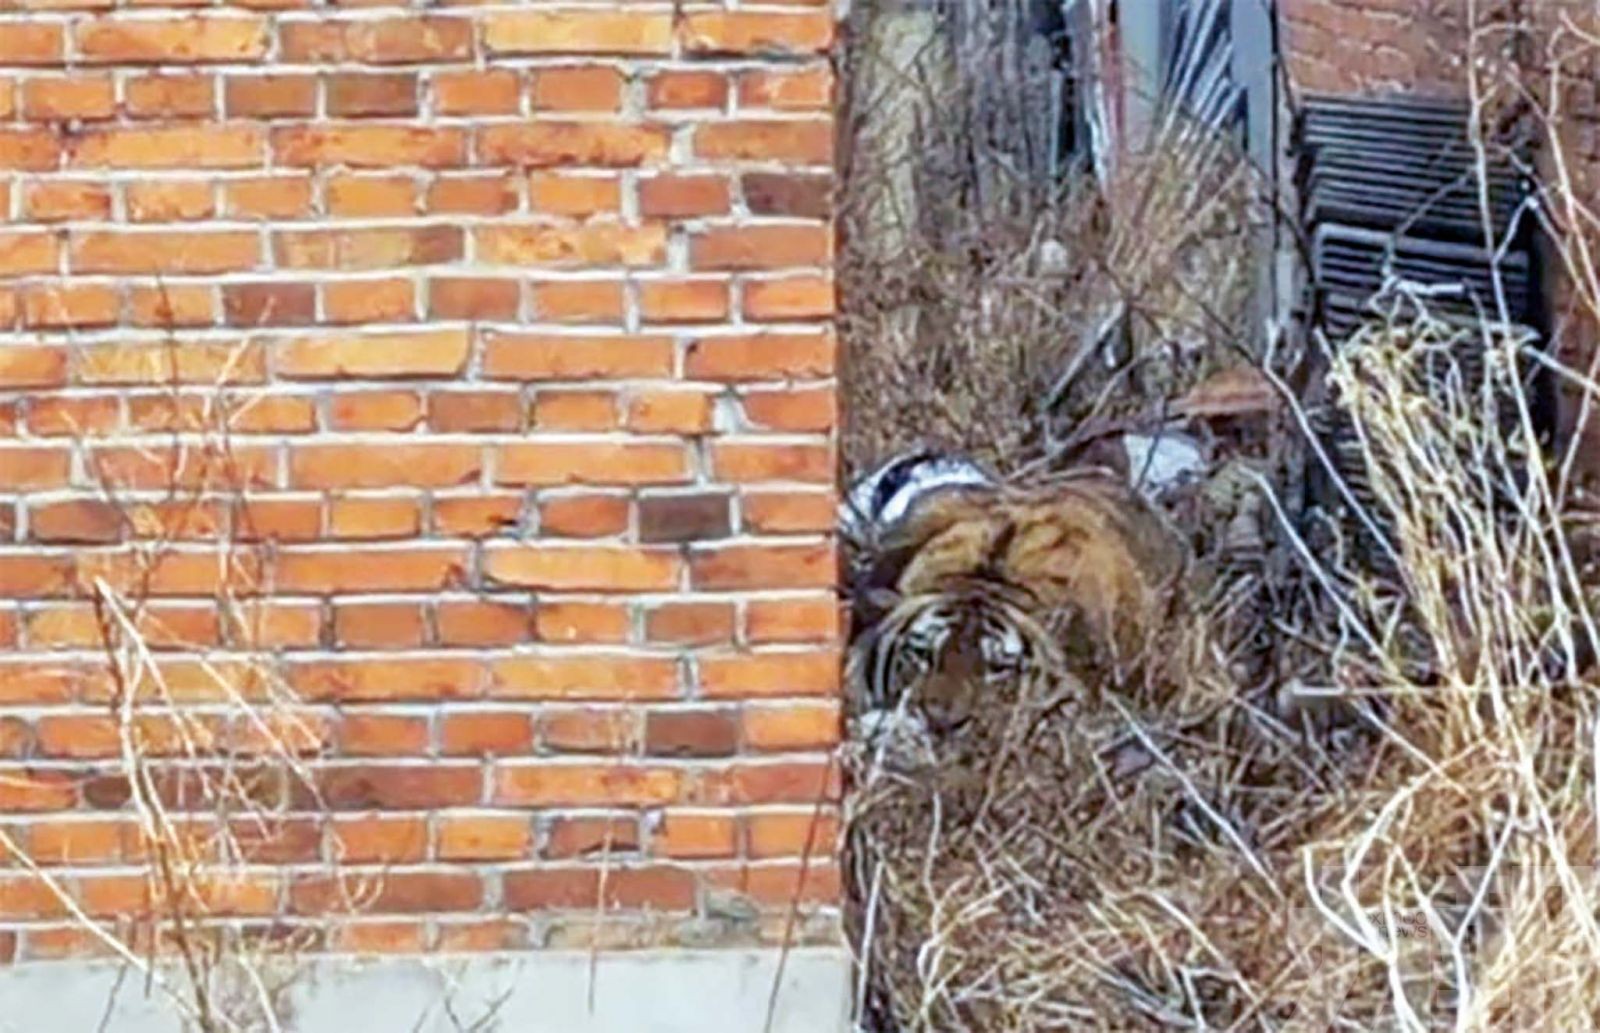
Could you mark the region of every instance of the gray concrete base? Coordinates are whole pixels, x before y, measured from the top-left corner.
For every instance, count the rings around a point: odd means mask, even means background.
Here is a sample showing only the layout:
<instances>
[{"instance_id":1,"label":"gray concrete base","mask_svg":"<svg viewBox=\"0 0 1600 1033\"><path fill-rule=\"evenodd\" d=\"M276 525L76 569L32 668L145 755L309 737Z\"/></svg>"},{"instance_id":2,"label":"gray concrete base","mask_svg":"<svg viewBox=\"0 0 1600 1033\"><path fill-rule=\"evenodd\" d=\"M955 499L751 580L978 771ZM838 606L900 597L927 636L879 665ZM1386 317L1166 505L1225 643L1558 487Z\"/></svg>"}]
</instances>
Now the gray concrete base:
<instances>
[{"instance_id":1,"label":"gray concrete base","mask_svg":"<svg viewBox=\"0 0 1600 1033\"><path fill-rule=\"evenodd\" d=\"M538 952L510 955L367 958L327 957L301 961L282 985L279 1010L285 1033L715 1033L846 1033L849 1025L850 963L844 949L804 948L788 953L770 1027L766 1024L780 952L772 950L660 951L590 955L570 952ZM0 967L0 1033L183 1033L188 1029L175 1008L156 990L148 992L139 976L114 964L97 962L39 962ZM241 1028L263 1029L258 1012L240 1003Z\"/></svg>"}]
</instances>

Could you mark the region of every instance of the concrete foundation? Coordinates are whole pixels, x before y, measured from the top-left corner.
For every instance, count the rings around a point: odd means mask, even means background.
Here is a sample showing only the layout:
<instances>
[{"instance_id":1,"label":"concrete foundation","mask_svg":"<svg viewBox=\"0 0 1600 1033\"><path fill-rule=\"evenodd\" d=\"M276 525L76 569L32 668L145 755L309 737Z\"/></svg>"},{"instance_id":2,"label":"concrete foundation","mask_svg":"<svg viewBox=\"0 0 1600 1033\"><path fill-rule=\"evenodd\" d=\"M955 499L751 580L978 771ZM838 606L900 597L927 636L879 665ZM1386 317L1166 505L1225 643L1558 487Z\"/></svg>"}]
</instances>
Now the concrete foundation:
<instances>
[{"instance_id":1,"label":"concrete foundation","mask_svg":"<svg viewBox=\"0 0 1600 1033\"><path fill-rule=\"evenodd\" d=\"M851 964L843 949L806 948L789 952L774 1000L780 954L777 950L669 951L600 955L560 952L505 955L380 958L324 957L299 962L292 973L278 974L281 1027L288 1033L707 1033L848 1033ZM104 962L51 962L0 966L0 1033L185 1033L187 1028L178 1009L131 970ZM258 1009L242 1002L237 1009L244 1030L266 1029Z\"/></svg>"}]
</instances>

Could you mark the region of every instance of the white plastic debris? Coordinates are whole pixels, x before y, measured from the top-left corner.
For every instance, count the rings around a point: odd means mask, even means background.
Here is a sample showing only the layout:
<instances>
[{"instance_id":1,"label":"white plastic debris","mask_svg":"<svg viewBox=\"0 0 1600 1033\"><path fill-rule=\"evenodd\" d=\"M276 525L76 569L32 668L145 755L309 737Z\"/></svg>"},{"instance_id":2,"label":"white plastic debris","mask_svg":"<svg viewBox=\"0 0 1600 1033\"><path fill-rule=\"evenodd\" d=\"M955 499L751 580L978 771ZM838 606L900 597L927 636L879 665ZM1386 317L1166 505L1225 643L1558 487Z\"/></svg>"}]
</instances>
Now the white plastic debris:
<instances>
[{"instance_id":1,"label":"white plastic debris","mask_svg":"<svg viewBox=\"0 0 1600 1033\"><path fill-rule=\"evenodd\" d=\"M1155 435L1128 434L1123 437L1123 445L1128 461L1130 483L1148 496L1155 496L1203 475L1207 465L1199 442L1187 435L1170 431Z\"/></svg>"}]
</instances>

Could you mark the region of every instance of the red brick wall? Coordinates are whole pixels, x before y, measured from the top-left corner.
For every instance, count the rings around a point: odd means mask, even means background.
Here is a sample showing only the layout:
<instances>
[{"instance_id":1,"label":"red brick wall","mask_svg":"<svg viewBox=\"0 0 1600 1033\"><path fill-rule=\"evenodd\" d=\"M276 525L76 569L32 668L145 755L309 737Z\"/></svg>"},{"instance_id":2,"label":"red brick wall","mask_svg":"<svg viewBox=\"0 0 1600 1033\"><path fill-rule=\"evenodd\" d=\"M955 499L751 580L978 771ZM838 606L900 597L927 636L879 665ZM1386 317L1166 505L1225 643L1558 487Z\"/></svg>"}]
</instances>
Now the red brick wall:
<instances>
[{"instance_id":1,"label":"red brick wall","mask_svg":"<svg viewBox=\"0 0 1600 1033\"><path fill-rule=\"evenodd\" d=\"M827 906L836 894L829 753L837 737L831 232L831 14L816 6L737 10L516 2L419 10L394 3L243 0L231 7L112 0L12 0L0 11L0 343L0 827L98 917L129 919L148 904L118 732L122 697L93 580L102 575L141 621L155 662L135 675L135 708L166 697L237 733L245 714L213 675L284 686L274 717L301 721L307 785L238 884L207 910L312 928L327 948L413 950L682 941L714 894L742 894L761 917L727 937L777 939L792 900ZM0 960L83 950L63 907L0 851ZM147 754L183 754L162 737L181 716L155 710L136 735ZM372 887L352 904L333 872Z\"/></svg>"},{"instance_id":2,"label":"red brick wall","mask_svg":"<svg viewBox=\"0 0 1600 1033\"><path fill-rule=\"evenodd\" d=\"M1464 0L1278 0L1284 53L1292 80L1299 89L1317 92L1379 92L1395 90L1440 95L1456 95L1465 88L1461 62L1466 40L1461 13L1465 8Z\"/></svg>"}]
</instances>

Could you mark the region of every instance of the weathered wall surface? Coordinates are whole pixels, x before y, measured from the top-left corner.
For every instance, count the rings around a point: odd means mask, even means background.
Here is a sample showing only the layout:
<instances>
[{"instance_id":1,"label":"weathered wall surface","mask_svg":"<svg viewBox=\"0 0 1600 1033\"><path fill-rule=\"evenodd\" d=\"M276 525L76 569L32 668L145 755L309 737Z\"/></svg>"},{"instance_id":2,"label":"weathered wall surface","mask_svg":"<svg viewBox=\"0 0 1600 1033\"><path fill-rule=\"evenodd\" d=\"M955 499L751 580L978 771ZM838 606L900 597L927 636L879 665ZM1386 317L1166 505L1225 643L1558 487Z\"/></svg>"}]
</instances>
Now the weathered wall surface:
<instances>
[{"instance_id":1,"label":"weathered wall surface","mask_svg":"<svg viewBox=\"0 0 1600 1033\"><path fill-rule=\"evenodd\" d=\"M1463 87L1462 56L1465 51L1464 0L1278 0L1284 51L1291 79L1299 89L1316 92L1377 92L1395 90L1445 96L1456 95Z\"/></svg>"},{"instance_id":2,"label":"weathered wall surface","mask_svg":"<svg viewBox=\"0 0 1600 1033\"><path fill-rule=\"evenodd\" d=\"M0 10L0 506L0 824L100 920L128 922L150 905L131 813L95 578L139 601L155 677L186 704L232 714L205 668L267 666L297 693L313 790L207 912L308 931L313 949L411 952L778 941L792 903L822 917L799 932L828 940L837 885L830 750L837 740L833 402L830 11L814 6L498 3L458 6L251 0L225 5L108 0L8 0ZM98 950L37 880L0 859L0 960L26 961ZM206 420L226 394L226 448ZM165 742L156 716L139 733L150 753ZM361 894L331 888L345 876L368 879Z\"/></svg>"}]
</instances>

